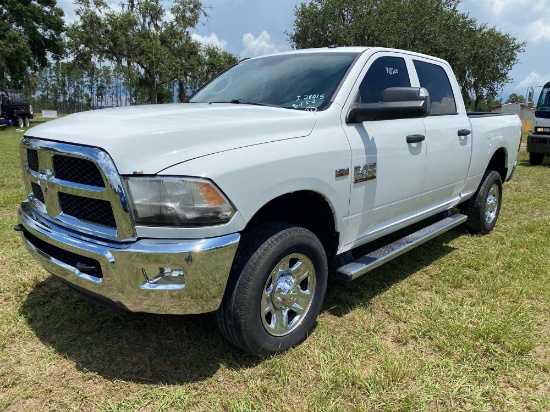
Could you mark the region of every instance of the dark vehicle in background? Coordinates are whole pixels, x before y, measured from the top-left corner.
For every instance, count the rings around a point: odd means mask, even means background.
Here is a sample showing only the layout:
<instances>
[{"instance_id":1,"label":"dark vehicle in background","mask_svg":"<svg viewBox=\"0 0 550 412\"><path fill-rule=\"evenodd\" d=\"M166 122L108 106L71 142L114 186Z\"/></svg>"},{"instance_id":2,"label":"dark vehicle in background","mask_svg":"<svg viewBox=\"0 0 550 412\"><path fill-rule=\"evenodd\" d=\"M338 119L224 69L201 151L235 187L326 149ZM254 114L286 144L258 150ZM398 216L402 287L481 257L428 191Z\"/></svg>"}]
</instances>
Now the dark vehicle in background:
<instances>
[{"instance_id":1,"label":"dark vehicle in background","mask_svg":"<svg viewBox=\"0 0 550 412\"><path fill-rule=\"evenodd\" d=\"M34 117L31 106L29 105L27 100L20 95L11 91L4 89L0 89L0 126L8 126L15 125L19 127L29 127L30 119Z\"/></svg>"},{"instance_id":2,"label":"dark vehicle in background","mask_svg":"<svg viewBox=\"0 0 550 412\"><path fill-rule=\"evenodd\" d=\"M527 143L527 152L529 152L530 162L533 165L539 165L543 162L545 155L550 155L550 82L547 82L544 86L539 98L536 108L535 115L535 119L533 133L528 136Z\"/></svg>"}]
</instances>

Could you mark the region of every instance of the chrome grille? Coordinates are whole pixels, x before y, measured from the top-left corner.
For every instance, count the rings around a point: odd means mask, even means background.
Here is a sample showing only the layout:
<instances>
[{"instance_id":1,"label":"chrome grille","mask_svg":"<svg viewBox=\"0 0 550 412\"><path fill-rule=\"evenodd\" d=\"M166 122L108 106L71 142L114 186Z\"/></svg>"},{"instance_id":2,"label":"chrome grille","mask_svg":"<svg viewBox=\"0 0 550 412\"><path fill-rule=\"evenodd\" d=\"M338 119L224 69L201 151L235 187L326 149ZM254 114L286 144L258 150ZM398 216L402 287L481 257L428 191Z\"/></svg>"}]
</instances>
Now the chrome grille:
<instances>
[{"instance_id":1,"label":"chrome grille","mask_svg":"<svg viewBox=\"0 0 550 412\"><path fill-rule=\"evenodd\" d=\"M77 183L101 187L106 187L100 172L95 164L85 159L58 155L54 155L53 158L53 172L55 177L64 180Z\"/></svg>"},{"instance_id":2,"label":"chrome grille","mask_svg":"<svg viewBox=\"0 0 550 412\"><path fill-rule=\"evenodd\" d=\"M123 240L136 237L121 179L112 160L108 154L100 149L92 148L25 137L21 144L21 155L25 184L29 199L35 210L62 225L81 233Z\"/></svg>"},{"instance_id":3,"label":"chrome grille","mask_svg":"<svg viewBox=\"0 0 550 412\"><path fill-rule=\"evenodd\" d=\"M30 169L36 172L38 172L39 168L39 163L38 158L37 151L32 149L28 149L27 151L28 163Z\"/></svg>"},{"instance_id":4,"label":"chrome grille","mask_svg":"<svg viewBox=\"0 0 550 412\"><path fill-rule=\"evenodd\" d=\"M31 183L32 191L32 192L36 199L37 199L41 202L44 203L44 196L42 190L39 185L33 182Z\"/></svg>"},{"instance_id":5,"label":"chrome grille","mask_svg":"<svg viewBox=\"0 0 550 412\"><path fill-rule=\"evenodd\" d=\"M110 203L107 201L76 196L65 193L59 193L59 203L63 212L78 219L110 227L115 227L116 224Z\"/></svg>"}]
</instances>

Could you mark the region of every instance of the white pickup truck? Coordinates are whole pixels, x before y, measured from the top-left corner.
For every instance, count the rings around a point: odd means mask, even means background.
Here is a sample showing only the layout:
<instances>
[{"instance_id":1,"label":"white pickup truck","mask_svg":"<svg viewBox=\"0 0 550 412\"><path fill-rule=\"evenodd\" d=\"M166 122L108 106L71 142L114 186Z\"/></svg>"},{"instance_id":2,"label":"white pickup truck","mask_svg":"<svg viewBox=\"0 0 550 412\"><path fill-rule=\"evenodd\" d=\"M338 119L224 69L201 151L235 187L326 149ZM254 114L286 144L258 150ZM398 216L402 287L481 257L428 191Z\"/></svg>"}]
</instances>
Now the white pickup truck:
<instances>
[{"instance_id":1,"label":"white pickup truck","mask_svg":"<svg viewBox=\"0 0 550 412\"><path fill-rule=\"evenodd\" d=\"M456 79L446 61L412 52L379 48L330 48L289 52L245 60L223 72L182 104L127 107L75 114L28 130L21 144L21 156L27 199L21 204L17 226L31 255L48 271L88 297L104 304L132 311L172 314L190 314L216 311L221 332L231 343L254 355L264 356L289 348L306 338L320 311L327 286L328 262L335 264L334 275L351 280L427 240L464 222L473 233L488 233L496 223L502 202L502 183L512 177L520 144L521 124L516 115L467 114ZM436 214L441 220L366 256L354 258L350 250Z\"/></svg>"}]
</instances>

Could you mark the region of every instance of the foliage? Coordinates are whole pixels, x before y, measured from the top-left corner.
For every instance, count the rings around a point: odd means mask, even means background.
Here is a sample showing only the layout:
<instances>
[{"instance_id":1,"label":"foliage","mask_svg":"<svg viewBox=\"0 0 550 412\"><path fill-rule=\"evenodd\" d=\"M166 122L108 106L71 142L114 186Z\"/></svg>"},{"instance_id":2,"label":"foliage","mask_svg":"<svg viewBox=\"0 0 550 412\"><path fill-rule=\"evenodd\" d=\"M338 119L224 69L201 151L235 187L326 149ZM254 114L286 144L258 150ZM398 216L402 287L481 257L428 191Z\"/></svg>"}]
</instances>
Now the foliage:
<instances>
[{"instance_id":1,"label":"foliage","mask_svg":"<svg viewBox=\"0 0 550 412\"><path fill-rule=\"evenodd\" d=\"M48 64L48 54L55 58L60 58L63 54L63 45L61 35L64 31L63 12L56 4L56 0L0 0L0 85L19 88L27 83L32 82L31 71L44 67Z\"/></svg>"},{"instance_id":2,"label":"foliage","mask_svg":"<svg viewBox=\"0 0 550 412\"><path fill-rule=\"evenodd\" d=\"M518 61L518 53L522 52L525 45L509 34L501 32L495 28L491 28L458 11L459 0L364 0L352 2L344 0L313 0L295 7L294 31L287 35L296 48L321 47L335 44L343 46L375 46L405 49L440 57L448 61L454 70L462 90L463 97L467 106L478 110L486 96L498 94L504 85L511 81L507 74Z\"/></svg>"},{"instance_id":3,"label":"foliage","mask_svg":"<svg viewBox=\"0 0 550 412\"><path fill-rule=\"evenodd\" d=\"M466 108L473 110L481 112L490 112L494 109L498 108L502 106L502 99L496 99L494 94L488 94L477 100L477 106L474 106L470 101L470 106Z\"/></svg>"},{"instance_id":4,"label":"foliage","mask_svg":"<svg viewBox=\"0 0 550 412\"><path fill-rule=\"evenodd\" d=\"M114 66L115 70L124 78L125 86L129 92L129 103L151 102L155 103L171 101L176 90L179 101L183 101L191 89L203 84L212 75L237 61L235 56L215 48L203 46L190 38L189 29L196 27L201 16L206 16L200 0L172 0L170 8L165 8L165 2L158 0L131 0L120 3L120 11L110 7L102 0L76 0L78 20L70 26L68 32L70 53L76 66L86 72L88 78L94 83L102 66L106 64Z\"/></svg>"},{"instance_id":5,"label":"foliage","mask_svg":"<svg viewBox=\"0 0 550 412\"><path fill-rule=\"evenodd\" d=\"M525 97L522 95L518 95L514 93L511 93L508 98L505 102L506 103L525 103Z\"/></svg>"}]
</instances>

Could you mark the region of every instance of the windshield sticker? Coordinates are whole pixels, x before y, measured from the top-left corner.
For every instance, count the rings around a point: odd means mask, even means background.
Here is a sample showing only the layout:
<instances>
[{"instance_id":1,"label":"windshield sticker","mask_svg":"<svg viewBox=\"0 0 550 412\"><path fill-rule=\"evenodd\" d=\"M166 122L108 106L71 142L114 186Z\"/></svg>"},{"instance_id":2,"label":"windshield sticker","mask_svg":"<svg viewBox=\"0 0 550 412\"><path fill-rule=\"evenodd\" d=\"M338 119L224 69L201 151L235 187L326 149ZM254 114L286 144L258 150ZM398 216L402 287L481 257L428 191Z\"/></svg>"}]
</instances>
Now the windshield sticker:
<instances>
[{"instance_id":1,"label":"windshield sticker","mask_svg":"<svg viewBox=\"0 0 550 412\"><path fill-rule=\"evenodd\" d=\"M297 95L296 102L291 106L295 109L300 109L308 111L317 111L317 107L312 105L319 105L325 98L325 94L307 94L305 95Z\"/></svg>"}]
</instances>

